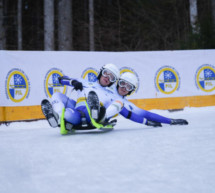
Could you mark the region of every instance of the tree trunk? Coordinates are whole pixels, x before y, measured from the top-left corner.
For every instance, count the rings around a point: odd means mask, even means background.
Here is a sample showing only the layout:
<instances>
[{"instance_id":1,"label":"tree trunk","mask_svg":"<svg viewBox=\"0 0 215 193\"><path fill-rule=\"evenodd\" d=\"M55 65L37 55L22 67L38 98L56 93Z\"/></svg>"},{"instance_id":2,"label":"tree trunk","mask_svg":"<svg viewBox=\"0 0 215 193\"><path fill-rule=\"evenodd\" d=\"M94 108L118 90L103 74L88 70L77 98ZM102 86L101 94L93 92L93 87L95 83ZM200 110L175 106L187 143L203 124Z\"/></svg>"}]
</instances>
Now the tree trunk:
<instances>
[{"instance_id":1,"label":"tree trunk","mask_svg":"<svg viewBox=\"0 0 215 193\"><path fill-rule=\"evenodd\" d=\"M59 0L58 3L58 49L61 50L72 50L72 29L72 0Z\"/></svg>"},{"instance_id":2,"label":"tree trunk","mask_svg":"<svg viewBox=\"0 0 215 193\"><path fill-rule=\"evenodd\" d=\"M17 27L18 29L17 28L18 34L18 50L22 50L22 0L18 0L17 9Z\"/></svg>"},{"instance_id":3,"label":"tree trunk","mask_svg":"<svg viewBox=\"0 0 215 193\"><path fill-rule=\"evenodd\" d=\"M190 21L192 29L192 32L195 33L199 33L199 30L197 25L198 17L197 2L197 0L189 0L190 6Z\"/></svg>"},{"instance_id":4,"label":"tree trunk","mask_svg":"<svg viewBox=\"0 0 215 193\"><path fill-rule=\"evenodd\" d=\"M214 34L213 32L215 38L215 0L211 0L212 10L212 16L213 22L213 26Z\"/></svg>"},{"instance_id":5,"label":"tree trunk","mask_svg":"<svg viewBox=\"0 0 215 193\"><path fill-rule=\"evenodd\" d=\"M94 0L89 0L89 47L90 49L88 50L93 51L95 50L94 35Z\"/></svg>"},{"instance_id":6,"label":"tree trunk","mask_svg":"<svg viewBox=\"0 0 215 193\"><path fill-rule=\"evenodd\" d=\"M54 50L54 0L44 0L44 50Z\"/></svg>"},{"instance_id":7,"label":"tree trunk","mask_svg":"<svg viewBox=\"0 0 215 193\"><path fill-rule=\"evenodd\" d=\"M3 6L3 0L0 0L0 50L2 50L6 49L5 46L6 41L5 38L5 29L3 23L4 25L4 21Z\"/></svg>"}]
</instances>

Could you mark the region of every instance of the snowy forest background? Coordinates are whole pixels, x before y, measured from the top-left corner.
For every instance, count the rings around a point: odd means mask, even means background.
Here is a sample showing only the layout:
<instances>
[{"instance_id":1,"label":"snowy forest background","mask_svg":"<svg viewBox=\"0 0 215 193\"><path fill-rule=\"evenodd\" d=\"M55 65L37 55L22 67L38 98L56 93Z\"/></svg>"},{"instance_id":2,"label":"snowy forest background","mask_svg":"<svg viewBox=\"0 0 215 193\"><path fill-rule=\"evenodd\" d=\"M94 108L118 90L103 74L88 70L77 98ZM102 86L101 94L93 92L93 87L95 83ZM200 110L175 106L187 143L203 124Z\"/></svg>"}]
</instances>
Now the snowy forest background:
<instances>
[{"instance_id":1,"label":"snowy forest background","mask_svg":"<svg viewBox=\"0 0 215 193\"><path fill-rule=\"evenodd\" d=\"M0 50L59 50L102 51L130 51L163 50L194 49L215 49L215 0L116 0L0 0Z\"/></svg>"}]
</instances>

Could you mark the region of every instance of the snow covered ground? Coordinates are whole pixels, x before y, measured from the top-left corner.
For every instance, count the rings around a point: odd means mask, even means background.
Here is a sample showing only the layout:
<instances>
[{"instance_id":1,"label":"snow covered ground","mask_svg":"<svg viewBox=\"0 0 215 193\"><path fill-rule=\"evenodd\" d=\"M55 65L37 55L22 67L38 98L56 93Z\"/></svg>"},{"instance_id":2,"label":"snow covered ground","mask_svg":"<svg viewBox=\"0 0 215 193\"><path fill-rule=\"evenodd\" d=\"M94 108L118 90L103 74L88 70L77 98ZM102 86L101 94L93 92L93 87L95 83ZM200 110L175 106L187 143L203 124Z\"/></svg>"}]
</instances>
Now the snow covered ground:
<instances>
[{"instance_id":1,"label":"snow covered ground","mask_svg":"<svg viewBox=\"0 0 215 193\"><path fill-rule=\"evenodd\" d=\"M173 112L155 110L151 112L159 113L164 116L175 118L186 118L189 122L189 126L173 126L165 125L161 128L153 128L131 122L122 118L119 118L118 124L113 131L106 133L89 133L85 132L67 136L61 136L57 128L50 128L46 121L39 121L24 123L13 123L7 127L3 125L0 126L0 193L66 193L70 192L75 193L192 193L213 193L215 189L215 107L205 107L203 108L187 108L183 111Z\"/></svg>"}]
</instances>

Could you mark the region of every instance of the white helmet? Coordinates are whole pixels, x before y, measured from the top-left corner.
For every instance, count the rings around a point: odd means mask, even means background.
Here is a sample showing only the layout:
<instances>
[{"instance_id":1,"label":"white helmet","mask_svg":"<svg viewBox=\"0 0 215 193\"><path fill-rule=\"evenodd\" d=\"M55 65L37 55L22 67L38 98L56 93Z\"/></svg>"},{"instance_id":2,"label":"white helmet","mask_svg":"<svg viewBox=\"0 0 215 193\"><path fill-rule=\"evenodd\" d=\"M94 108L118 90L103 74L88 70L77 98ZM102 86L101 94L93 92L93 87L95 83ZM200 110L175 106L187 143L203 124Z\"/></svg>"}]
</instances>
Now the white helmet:
<instances>
[{"instance_id":1,"label":"white helmet","mask_svg":"<svg viewBox=\"0 0 215 193\"><path fill-rule=\"evenodd\" d=\"M105 64L102 68L102 70L105 69L107 69L111 71L116 77L118 79L120 75L120 73L119 69L116 67L117 66L111 63L107 63L109 64Z\"/></svg>"},{"instance_id":2,"label":"white helmet","mask_svg":"<svg viewBox=\"0 0 215 193\"><path fill-rule=\"evenodd\" d=\"M119 79L122 80L124 80L130 83L135 86L136 89L138 85L138 80L135 74L130 72L125 72L122 74L121 75Z\"/></svg>"}]
</instances>

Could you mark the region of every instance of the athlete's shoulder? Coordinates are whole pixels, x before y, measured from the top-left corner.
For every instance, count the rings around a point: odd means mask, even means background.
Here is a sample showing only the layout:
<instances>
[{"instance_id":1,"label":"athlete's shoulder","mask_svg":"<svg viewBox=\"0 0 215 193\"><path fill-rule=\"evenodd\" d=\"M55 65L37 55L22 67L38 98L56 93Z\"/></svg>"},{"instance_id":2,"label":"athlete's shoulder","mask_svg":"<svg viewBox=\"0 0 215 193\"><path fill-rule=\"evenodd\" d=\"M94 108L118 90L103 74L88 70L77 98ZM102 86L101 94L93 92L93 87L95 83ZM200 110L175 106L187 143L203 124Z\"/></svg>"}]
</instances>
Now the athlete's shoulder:
<instances>
[{"instance_id":1,"label":"athlete's shoulder","mask_svg":"<svg viewBox=\"0 0 215 193\"><path fill-rule=\"evenodd\" d=\"M105 87L105 89L106 91L111 93L117 96L118 94L116 88L116 87L117 86L113 85L110 87Z\"/></svg>"},{"instance_id":2,"label":"athlete's shoulder","mask_svg":"<svg viewBox=\"0 0 215 193\"><path fill-rule=\"evenodd\" d=\"M136 106L131 102L125 98L123 98L124 107L129 110L133 110Z\"/></svg>"},{"instance_id":3,"label":"athlete's shoulder","mask_svg":"<svg viewBox=\"0 0 215 193\"><path fill-rule=\"evenodd\" d=\"M88 87L93 86L97 85L96 84L96 82L91 82L87 80L82 78L77 78L79 79L75 79L77 80L83 84L83 85Z\"/></svg>"}]
</instances>

